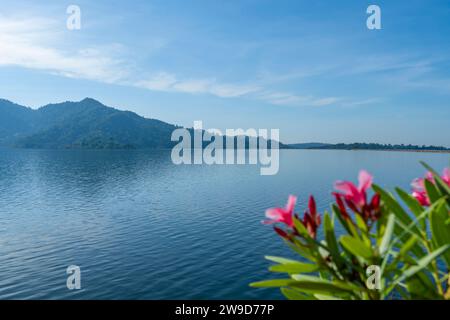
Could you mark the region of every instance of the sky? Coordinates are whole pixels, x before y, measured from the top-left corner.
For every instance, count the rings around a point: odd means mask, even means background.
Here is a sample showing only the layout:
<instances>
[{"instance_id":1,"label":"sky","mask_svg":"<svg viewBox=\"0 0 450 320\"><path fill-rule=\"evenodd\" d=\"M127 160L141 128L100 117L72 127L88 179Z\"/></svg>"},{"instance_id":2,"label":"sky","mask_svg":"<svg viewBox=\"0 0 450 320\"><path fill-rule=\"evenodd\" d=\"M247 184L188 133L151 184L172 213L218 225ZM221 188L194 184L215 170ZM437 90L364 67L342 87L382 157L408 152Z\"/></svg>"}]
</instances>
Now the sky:
<instances>
[{"instance_id":1,"label":"sky","mask_svg":"<svg viewBox=\"0 0 450 320\"><path fill-rule=\"evenodd\" d=\"M191 128L195 120L202 120L204 128L231 129L235 128L280 129L280 140L286 143L309 142L368 142L450 146L450 4L448 0L372 1L355 0L339 1L198 0L94 1L64 0L44 1L2 0L0 4L0 97L34 108L50 103L81 100L86 97L92 97L109 106ZM369 14L365 11L373 3L381 8L381 30L369 30L365 24ZM68 30L68 5L78 5L81 13L81 29Z\"/></svg>"}]
</instances>

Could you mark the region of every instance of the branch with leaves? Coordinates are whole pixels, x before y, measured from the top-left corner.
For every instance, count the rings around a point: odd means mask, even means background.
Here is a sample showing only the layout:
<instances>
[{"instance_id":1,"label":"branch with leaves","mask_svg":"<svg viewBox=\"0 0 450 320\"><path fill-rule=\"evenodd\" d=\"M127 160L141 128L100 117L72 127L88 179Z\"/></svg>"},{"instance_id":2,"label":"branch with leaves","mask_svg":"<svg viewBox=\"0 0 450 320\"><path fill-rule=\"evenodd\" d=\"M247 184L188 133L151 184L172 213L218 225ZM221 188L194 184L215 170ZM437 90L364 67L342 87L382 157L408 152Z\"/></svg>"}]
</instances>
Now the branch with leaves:
<instances>
[{"instance_id":1,"label":"branch with leaves","mask_svg":"<svg viewBox=\"0 0 450 320\"><path fill-rule=\"evenodd\" d=\"M391 298L406 299L450 299L450 171L447 167L441 176L424 162L423 164L428 171L424 178L416 179L412 184L413 190L411 194L397 187L395 195L374 184L372 176L366 171L360 171L358 186L348 181L336 181L334 194L335 200L331 207L331 213L324 212L323 217L318 213L314 197L309 198L308 207L302 217L295 213L296 197L290 196L286 208L272 208L267 210L265 224L274 224L274 230L294 252L300 256L298 260L267 256L266 259L276 263L270 267L269 271L288 275L282 278L252 283L251 287L264 288L272 287L279 288L288 299L302 300L343 299L387 299ZM336 234L337 222L345 233L338 238Z\"/></svg>"}]
</instances>

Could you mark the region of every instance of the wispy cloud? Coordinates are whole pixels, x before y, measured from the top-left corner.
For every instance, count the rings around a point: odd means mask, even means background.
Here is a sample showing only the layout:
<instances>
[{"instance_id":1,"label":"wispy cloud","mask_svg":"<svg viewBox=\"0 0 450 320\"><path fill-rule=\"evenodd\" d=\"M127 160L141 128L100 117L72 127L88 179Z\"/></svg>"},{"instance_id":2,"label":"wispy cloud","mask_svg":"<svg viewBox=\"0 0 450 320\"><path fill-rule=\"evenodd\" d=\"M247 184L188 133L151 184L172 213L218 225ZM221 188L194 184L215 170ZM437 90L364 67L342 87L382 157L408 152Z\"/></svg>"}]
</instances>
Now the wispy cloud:
<instances>
[{"instance_id":1,"label":"wispy cloud","mask_svg":"<svg viewBox=\"0 0 450 320\"><path fill-rule=\"evenodd\" d=\"M136 86L152 90L171 92L180 92L194 94L211 94L219 97L226 98L238 97L247 95L251 93L259 91L260 87L252 85L240 85L219 83L216 79L178 79L176 75L165 72L159 72L147 80L140 80L135 83Z\"/></svg>"},{"instance_id":2,"label":"wispy cloud","mask_svg":"<svg viewBox=\"0 0 450 320\"><path fill-rule=\"evenodd\" d=\"M340 102L343 98L335 97L326 97L302 96L294 94L282 92L260 92L257 96L258 99L277 105L298 106L310 106L317 107L331 105Z\"/></svg>"},{"instance_id":3,"label":"wispy cloud","mask_svg":"<svg viewBox=\"0 0 450 320\"><path fill-rule=\"evenodd\" d=\"M119 59L103 54L104 48L88 47L74 52L58 49L52 46L55 42L62 41L62 34L54 31L59 29L55 27L55 22L47 19L10 18L0 17L0 66L16 66L33 69L36 69L67 77L88 79L110 83L114 83L125 77L127 72L122 67L123 62Z\"/></svg>"},{"instance_id":4,"label":"wispy cloud","mask_svg":"<svg viewBox=\"0 0 450 320\"><path fill-rule=\"evenodd\" d=\"M381 98L371 98L367 99L350 101L344 101L342 104L342 106L347 107L358 107L367 105L371 105L383 102L385 100Z\"/></svg>"},{"instance_id":5,"label":"wispy cloud","mask_svg":"<svg viewBox=\"0 0 450 320\"><path fill-rule=\"evenodd\" d=\"M37 70L65 77L92 80L110 84L115 84L136 87L154 91L175 92L190 94L207 94L222 98L234 98L243 97L275 105L308 107L318 107L345 103L345 99L333 96L322 96L302 95L269 89L272 82L289 80L290 78L305 77L318 74L324 70L314 70L303 73L282 75L274 78L255 79L253 83L230 83L222 82L214 77L208 78L183 77L171 72L163 71L153 73L137 72L130 60L126 58L120 45L114 44L88 46L75 51L63 45L67 31L61 28L61 23L50 19L23 17L10 17L0 16L0 66L15 66Z\"/></svg>"}]
</instances>

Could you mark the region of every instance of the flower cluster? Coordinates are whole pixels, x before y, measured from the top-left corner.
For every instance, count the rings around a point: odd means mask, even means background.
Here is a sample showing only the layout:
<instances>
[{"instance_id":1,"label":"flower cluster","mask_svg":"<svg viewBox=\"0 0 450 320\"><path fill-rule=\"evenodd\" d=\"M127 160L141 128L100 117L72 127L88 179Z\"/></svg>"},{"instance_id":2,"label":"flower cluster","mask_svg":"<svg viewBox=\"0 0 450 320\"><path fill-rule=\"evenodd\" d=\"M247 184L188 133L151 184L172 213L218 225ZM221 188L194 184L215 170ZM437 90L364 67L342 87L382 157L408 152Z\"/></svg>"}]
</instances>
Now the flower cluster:
<instances>
[{"instance_id":1,"label":"flower cluster","mask_svg":"<svg viewBox=\"0 0 450 320\"><path fill-rule=\"evenodd\" d=\"M316 238L317 230L320 225L321 221L320 215L317 213L316 204L314 198L310 195L308 206L308 210L306 210L302 220L294 213L295 204L296 206L297 197L290 195L287 204L285 208L271 208L266 211L266 216L269 220L262 221L265 224L282 223L286 225L294 234L298 235L298 231L294 228L294 216L302 223L312 238ZM289 238L289 235L283 230L275 226L274 229L278 234L284 238Z\"/></svg>"},{"instance_id":2,"label":"flower cluster","mask_svg":"<svg viewBox=\"0 0 450 320\"><path fill-rule=\"evenodd\" d=\"M365 170L360 170L358 178L358 186L349 181L337 181L334 186L337 191L332 193L335 198L336 204L342 217L346 220L351 220L350 212L359 215L369 227L379 219L381 211L380 204L380 194L374 193L371 198L368 195L368 191L371 187L373 182L373 176ZM316 203L313 196L309 196L308 208L304 213L303 218L298 217L294 211L297 200L297 197L290 195L287 204L285 208L271 208L266 211L266 216L269 220L262 221L265 224L282 223L286 225L291 233L289 233L277 227L274 227L275 231L284 238L289 239L291 234L297 235L299 234L294 225L294 216L305 227L311 237L316 238L318 229L321 223L321 217L317 210ZM424 178L415 179L412 184L413 190L412 194L422 206L430 206L430 201L425 188L425 179L435 184L434 178L431 172L428 172ZM450 187L450 168L445 168L440 179Z\"/></svg>"},{"instance_id":3,"label":"flower cluster","mask_svg":"<svg viewBox=\"0 0 450 320\"><path fill-rule=\"evenodd\" d=\"M396 188L396 195L373 183L373 176L364 170L359 172L358 183L347 181L337 181L334 185L332 214L325 210L319 215L314 197L310 196L302 217L295 213L297 197L290 195L285 208L272 208L267 210L265 224L273 224L275 232L285 240L291 249L299 256L299 260L286 259L281 257L267 256L268 260L277 263L268 269L278 274L284 272L286 277L251 283L251 286L260 288L279 287L284 296L290 299L310 300L315 299L387 299L397 294L406 299L450 299L450 284L447 273L450 268L450 226L449 222L450 210L450 168L445 169L440 177L430 166L423 164L430 171L422 178L414 180L412 196L400 188ZM382 285L376 290L371 289L371 278L368 267L384 265ZM414 203L414 196L420 203Z\"/></svg>"},{"instance_id":4,"label":"flower cluster","mask_svg":"<svg viewBox=\"0 0 450 320\"><path fill-rule=\"evenodd\" d=\"M379 218L380 208L380 197L377 193L368 202L367 191L372 186L373 177L366 171L362 170L359 174L359 185L357 186L348 181L336 181L335 188L338 192L333 192L341 215L346 219L350 218L347 208L362 217L367 224L370 221L375 221ZM282 223L288 227L288 231L292 231L292 234L297 235L299 234L294 225L294 216L303 225L312 238L316 238L318 229L321 223L321 217L317 210L316 202L313 196L309 196L308 207L304 213L303 218L298 217L294 211L295 206L298 198L290 194L287 204L285 208L271 208L266 211L266 217L269 219L262 222L266 224ZM277 227L274 227L275 231L284 238L289 239L290 237L289 233Z\"/></svg>"},{"instance_id":5,"label":"flower cluster","mask_svg":"<svg viewBox=\"0 0 450 320\"><path fill-rule=\"evenodd\" d=\"M346 206L355 213L361 216L366 223L378 220L380 212L380 195L376 193L373 195L370 201L368 201L367 190L372 186L373 176L363 169L359 174L358 180L359 182L358 187L351 182L347 181L339 181L335 183L335 189L341 192L334 192L333 195L335 196L338 207L341 214L344 218L348 219L349 215L346 209Z\"/></svg>"},{"instance_id":6,"label":"flower cluster","mask_svg":"<svg viewBox=\"0 0 450 320\"><path fill-rule=\"evenodd\" d=\"M412 196L417 199L420 204L424 206L430 206L430 200L427 194L425 186L425 180L427 180L433 184L436 184L432 173L427 171L424 178L418 178L413 181L411 185L413 190ZM443 171L441 178L443 182L447 184L450 188L450 169L446 167Z\"/></svg>"},{"instance_id":7,"label":"flower cluster","mask_svg":"<svg viewBox=\"0 0 450 320\"><path fill-rule=\"evenodd\" d=\"M308 209L304 214L303 218L301 221L302 223L306 228L308 232L311 236L312 238L316 238L317 232L317 230L321 223L321 218L320 214L317 213L317 209L314 197L310 195L308 205Z\"/></svg>"}]
</instances>

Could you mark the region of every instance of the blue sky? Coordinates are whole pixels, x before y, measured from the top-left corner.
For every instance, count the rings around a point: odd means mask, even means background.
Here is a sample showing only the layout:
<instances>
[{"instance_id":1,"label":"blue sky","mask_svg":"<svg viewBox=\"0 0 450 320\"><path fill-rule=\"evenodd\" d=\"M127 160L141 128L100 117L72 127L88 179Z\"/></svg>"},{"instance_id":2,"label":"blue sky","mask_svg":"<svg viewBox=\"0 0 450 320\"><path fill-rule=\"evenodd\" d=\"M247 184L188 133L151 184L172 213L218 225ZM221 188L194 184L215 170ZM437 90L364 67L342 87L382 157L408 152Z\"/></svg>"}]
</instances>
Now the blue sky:
<instances>
[{"instance_id":1,"label":"blue sky","mask_svg":"<svg viewBox=\"0 0 450 320\"><path fill-rule=\"evenodd\" d=\"M211 0L169 1L16 1L2 1L0 8L0 97L35 108L48 103L92 97L108 105L179 125L192 126L194 120L202 120L206 128L279 128L281 140L285 142L364 142L431 144L450 146L450 4L448 0L408 1L273 1L259 0L219 1ZM382 30L369 30L366 26L366 8L371 4L380 5L382 17ZM72 3L81 8L81 30L66 29L67 8Z\"/></svg>"}]
</instances>

